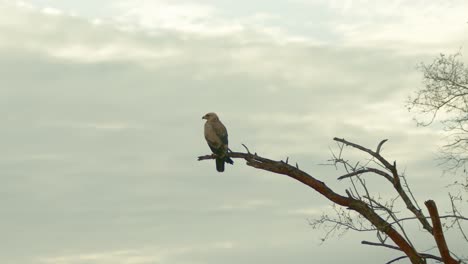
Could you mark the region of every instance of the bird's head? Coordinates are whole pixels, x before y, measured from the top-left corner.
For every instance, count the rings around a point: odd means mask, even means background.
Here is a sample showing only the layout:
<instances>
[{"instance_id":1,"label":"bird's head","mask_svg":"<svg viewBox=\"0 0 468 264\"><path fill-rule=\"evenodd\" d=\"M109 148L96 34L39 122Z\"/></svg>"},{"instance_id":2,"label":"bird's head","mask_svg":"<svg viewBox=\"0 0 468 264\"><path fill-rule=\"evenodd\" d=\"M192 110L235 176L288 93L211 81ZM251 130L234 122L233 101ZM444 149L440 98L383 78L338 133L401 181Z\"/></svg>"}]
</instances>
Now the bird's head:
<instances>
[{"instance_id":1,"label":"bird's head","mask_svg":"<svg viewBox=\"0 0 468 264\"><path fill-rule=\"evenodd\" d=\"M211 112L206 114L201 118L203 119L207 119L205 120L210 121L217 120L218 118L217 114L213 112Z\"/></svg>"}]
</instances>

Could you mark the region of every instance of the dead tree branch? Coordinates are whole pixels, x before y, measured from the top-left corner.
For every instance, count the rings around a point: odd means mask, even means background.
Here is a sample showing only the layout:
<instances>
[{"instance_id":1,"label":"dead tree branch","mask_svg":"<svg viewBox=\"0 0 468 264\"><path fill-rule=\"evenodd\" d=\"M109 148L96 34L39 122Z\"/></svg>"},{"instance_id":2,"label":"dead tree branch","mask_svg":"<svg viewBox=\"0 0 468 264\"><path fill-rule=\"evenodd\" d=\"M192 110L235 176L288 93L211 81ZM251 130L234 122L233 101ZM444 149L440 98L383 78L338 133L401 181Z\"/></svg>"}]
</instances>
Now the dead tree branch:
<instances>
[{"instance_id":1,"label":"dead tree branch","mask_svg":"<svg viewBox=\"0 0 468 264\"><path fill-rule=\"evenodd\" d=\"M434 231L433 235L442 258L444 263L449 264L458 264L459 262L457 261L451 256L444 236L440 219L436 204L433 200L429 200L425 202L425 204L431 217L432 223L433 223Z\"/></svg>"},{"instance_id":2,"label":"dead tree branch","mask_svg":"<svg viewBox=\"0 0 468 264\"><path fill-rule=\"evenodd\" d=\"M387 263L391 263L404 258L409 258L412 264L419 264L426 263L426 259L432 259L450 264L458 263L454 258L460 258L455 255L451 256L443 235L440 220L444 218L453 218L457 221L467 219L454 209L452 215L439 216L434 202L429 200L425 203L434 227L429 223L428 217L424 215L413 196L404 176L400 175L396 166L396 162L391 163L381 155L382 146L387 140L380 141L375 152L358 144L350 142L344 139L333 138L338 144L339 150L338 154L333 153L332 165L343 167L346 173L337 179L349 179L352 187L346 190L345 196L334 191L321 181L301 170L297 164L294 166L289 164L289 158L284 161L276 161L254 154L244 145L247 153L237 152L228 152L228 157L244 159L247 165L254 168L288 176L308 186L329 200L333 202L337 218L332 218L324 214L320 219L308 222L314 227L318 227L324 225L329 228L325 238L336 232L349 230L364 231L377 231L377 237L380 243L367 242L362 244L386 247L404 252L405 256L394 259ZM417 220L434 238L441 255L440 257L429 254L418 252L410 240L410 236L401 222L407 220ZM394 198L383 202L380 196L372 196L364 177L370 174L375 174L384 178L393 186L397 194ZM352 162L341 157L346 145L368 154L371 158L363 164ZM401 199L414 217L402 218L398 216L399 212L394 208L394 204L397 199ZM198 157L198 161L215 159L217 155L207 155ZM390 245L386 242L388 238L393 241L394 245ZM380 168L371 167L372 165L379 166Z\"/></svg>"},{"instance_id":3,"label":"dead tree branch","mask_svg":"<svg viewBox=\"0 0 468 264\"><path fill-rule=\"evenodd\" d=\"M382 157L379 152L375 152L369 149L363 147L357 144L349 142L344 139L334 138L335 141L343 143L345 145L358 149L367 153L378 160L392 175L383 176L392 183L395 189L401 197L404 202L409 210L416 216L423 227L425 229L432 234L432 228L420 209L415 206L408 195L403 188L401 184L400 177L397 170L396 165L396 161L392 164ZM385 173L379 171L380 172L375 172L381 175ZM384 141L383 141L378 145L381 146Z\"/></svg>"},{"instance_id":4,"label":"dead tree branch","mask_svg":"<svg viewBox=\"0 0 468 264\"><path fill-rule=\"evenodd\" d=\"M361 244L366 245L373 246L384 247L396 250L401 251L401 249L395 246L382 243L378 243L367 241L361 241ZM444 260L440 257L425 253L420 253L420 255L424 258L429 259L433 259L441 262ZM386 263L392 263L398 260L406 258L408 256L403 256L392 260L389 262Z\"/></svg>"},{"instance_id":5,"label":"dead tree branch","mask_svg":"<svg viewBox=\"0 0 468 264\"><path fill-rule=\"evenodd\" d=\"M303 171L295 167L280 161L276 161L247 153L232 152L227 155L232 158L241 158L246 160L246 165L259 169L285 175L290 177L312 188L329 200L339 205L346 207L359 213L380 231L386 234L409 258L413 264L425 263L425 261L408 242L403 236L399 233L387 222L375 212L364 202L353 198L340 195L329 188L326 184ZM199 156L198 160L214 159L213 155ZM365 148L358 146L363 149Z\"/></svg>"}]
</instances>

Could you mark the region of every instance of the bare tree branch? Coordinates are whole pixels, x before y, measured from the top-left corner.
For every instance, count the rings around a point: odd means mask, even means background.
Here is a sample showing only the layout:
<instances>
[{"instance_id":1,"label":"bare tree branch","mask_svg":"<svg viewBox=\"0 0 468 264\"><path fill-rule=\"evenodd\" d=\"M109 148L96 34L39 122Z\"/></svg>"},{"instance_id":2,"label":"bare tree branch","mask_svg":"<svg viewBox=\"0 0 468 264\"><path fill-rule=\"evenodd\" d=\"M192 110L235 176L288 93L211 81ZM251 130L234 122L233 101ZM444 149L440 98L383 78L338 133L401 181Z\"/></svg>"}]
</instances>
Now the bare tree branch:
<instances>
[{"instance_id":1,"label":"bare tree branch","mask_svg":"<svg viewBox=\"0 0 468 264\"><path fill-rule=\"evenodd\" d=\"M230 151L227 155L232 158L238 158L246 160L246 165L259 169L288 176L308 186L332 202L335 213L334 218L324 214L318 219L308 221L313 228L325 228L326 232L322 241L333 235L342 235L348 230L353 230L361 232L372 231L376 233L379 244L375 243L371 245L386 247L399 250L405 253L405 257L399 257L388 262L391 263L408 257L412 263L426 263L426 259L442 260L446 263L452 264L455 259L463 260L455 255L451 256L441 229L441 219L453 219L446 227L450 228L456 224L461 228L460 221L468 219L460 214L453 204L454 199L451 195L452 205L452 215L439 216L436 208L432 207L430 201L425 203L431 213L429 217L424 215L410 189L406 178L398 173L395 160L392 164L381 155L382 145L388 140L384 140L379 143L375 152L358 144L334 137L339 149L338 153L332 150L331 165L344 170L345 174L337 178L341 180L348 179L351 186L345 190L346 195L342 195L334 191L325 184L309 174L299 169L299 165L294 166L289 164L289 158L286 158L286 162L273 160L251 153L247 146L243 145L248 153L234 152ZM417 251L415 246L411 242L411 233L407 232L402 222L415 219L422 225L424 229L432 235L441 253L441 257ZM366 182L367 176L372 173L381 176L387 180L396 191L396 195L392 198L383 198L379 195L374 195ZM344 149L348 146L368 154L371 157L362 163L343 158ZM396 209L396 201L403 201L407 208L415 217L400 218L400 211ZM216 155L198 156L198 160L216 159ZM428 217L433 221L434 229L429 222ZM387 244L389 240L393 241L394 245Z\"/></svg>"},{"instance_id":2,"label":"bare tree branch","mask_svg":"<svg viewBox=\"0 0 468 264\"><path fill-rule=\"evenodd\" d=\"M461 60L461 53L459 52L452 55L441 54L429 64L420 64L419 69L423 74L423 87L417 91L413 97L408 99L407 104L408 110L415 110L421 116L429 116L429 120L415 119L418 125L427 126L432 124L439 115L440 121L449 136L447 138L448 144L442 147L441 152L442 165L449 171L456 171L463 168L468 160L468 132L467 128L468 124L468 69ZM439 113L445 113L441 117Z\"/></svg>"},{"instance_id":3,"label":"bare tree branch","mask_svg":"<svg viewBox=\"0 0 468 264\"><path fill-rule=\"evenodd\" d=\"M384 166L386 168L391 172L394 176L397 175L396 168L385 159L378 153L359 145L351 142L347 141L344 139L336 138L336 137L332 139L339 142L340 142L346 145L351 146L362 151L367 153L381 162ZM397 178L399 177L394 177Z\"/></svg>"},{"instance_id":4,"label":"bare tree branch","mask_svg":"<svg viewBox=\"0 0 468 264\"><path fill-rule=\"evenodd\" d=\"M392 181L391 178L391 176L385 172L382 171L374 168L367 168L358 170L355 171L338 177L338 180L346 179L347 178L366 173L373 173L378 174L386 178L387 180Z\"/></svg>"},{"instance_id":5,"label":"bare tree branch","mask_svg":"<svg viewBox=\"0 0 468 264\"><path fill-rule=\"evenodd\" d=\"M367 153L378 160L382 164L392 173L392 178L390 179L384 176L386 178L392 183L395 189L399 194L409 210L416 216L422 225L428 232L432 233L432 227L426 219L421 210L414 205L409 197L403 188L399 179L400 177L395 166L396 162L392 165L384 158L378 153L354 143L349 142L344 139L334 138L334 140L342 143L346 145L351 146Z\"/></svg>"},{"instance_id":6,"label":"bare tree branch","mask_svg":"<svg viewBox=\"0 0 468 264\"><path fill-rule=\"evenodd\" d=\"M406 256L401 256L399 257L398 257L390 261L386 262L386 264L390 264L406 258L408 257Z\"/></svg>"},{"instance_id":7,"label":"bare tree branch","mask_svg":"<svg viewBox=\"0 0 468 264\"><path fill-rule=\"evenodd\" d=\"M443 232L437 207L434 201L433 200L429 200L425 202L425 204L431 217L432 223L433 223L434 231L433 235L444 263L449 264L458 264L459 262L454 259L450 254Z\"/></svg>"},{"instance_id":8,"label":"bare tree branch","mask_svg":"<svg viewBox=\"0 0 468 264\"><path fill-rule=\"evenodd\" d=\"M348 208L357 212L374 225L379 230L389 236L395 244L399 246L402 250L410 259L412 263L416 264L425 263L424 259L419 256L415 249L387 222L376 213L365 203L350 197L346 197L334 192L327 185L301 170L286 163L280 161L276 161L246 153L232 152L227 155L232 158L240 158L245 159L247 165L255 168L272 172L285 175L297 180L310 187L334 203ZM197 160L202 160L213 159L213 155L199 156Z\"/></svg>"},{"instance_id":9,"label":"bare tree branch","mask_svg":"<svg viewBox=\"0 0 468 264\"><path fill-rule=\"evenodd\" d=\"M401 249L395 246L382 243L378 243L366 241L361 241L361 244L367 245L374 246L384 247L396 250L401 251ZM433 259L439 261L443 261L441 257L440 257L425 253L418 253L424 258L429 259ZM406 258L407 258L407 256L403 256L392 260L389 262L386 263L392 263L399 260Z\"/></svg>"},{"instance_id":10,"label":"bare tree branch","mask_svg":"<svg viewBox=\"0 0 468 264\"><path fill-rule=\"evenodd\" d=\"M468 242L468 240L467 236L464 231L460 223L460 220L468 220L468 218L465 218L460 215L460 213L455 205L455 200L458 199L449 193L449 197L451 202L452 211L453 215L455 215L454 223L456 223L464 239ZM457 198L460 199L462 198Z\"/></svg>"}]
</instances>

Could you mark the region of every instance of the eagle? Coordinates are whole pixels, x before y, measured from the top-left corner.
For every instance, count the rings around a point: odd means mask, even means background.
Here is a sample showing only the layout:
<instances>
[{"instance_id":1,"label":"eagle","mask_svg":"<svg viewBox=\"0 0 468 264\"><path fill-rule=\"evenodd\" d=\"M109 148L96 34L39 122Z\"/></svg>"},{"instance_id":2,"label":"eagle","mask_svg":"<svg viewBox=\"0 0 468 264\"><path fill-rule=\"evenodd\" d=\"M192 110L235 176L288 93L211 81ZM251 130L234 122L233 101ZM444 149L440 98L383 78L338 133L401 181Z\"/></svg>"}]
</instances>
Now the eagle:
<instances>
[{"instance_id":1,"label":"eagle","mask_svg":"<svg viewBox=\"0 0 468 264\"><path fill-rule=\"evenodd\" d=\"M218 172L223 172L225 163L234 164L233 160L227 156L228 150L228 134L226 129L219 119L216 113L212 112L206 114L201 118L206 120L204 127L204 135L209 147L216 156L216 168Z\"/></svg>"}]
</instances>

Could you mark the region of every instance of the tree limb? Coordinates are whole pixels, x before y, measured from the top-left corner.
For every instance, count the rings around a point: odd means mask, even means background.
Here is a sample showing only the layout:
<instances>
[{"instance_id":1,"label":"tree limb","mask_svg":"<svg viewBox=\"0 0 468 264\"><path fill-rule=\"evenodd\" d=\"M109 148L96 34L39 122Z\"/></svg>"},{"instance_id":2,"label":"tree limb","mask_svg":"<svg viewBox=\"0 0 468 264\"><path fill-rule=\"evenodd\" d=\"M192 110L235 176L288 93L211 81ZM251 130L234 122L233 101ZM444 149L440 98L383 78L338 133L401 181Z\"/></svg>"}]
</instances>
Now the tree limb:
<instances>
[{"instance_id":1,"label":"tree limb","mask_svg":"<svg viewBox=\"0 0 468 264\"><path fill-rule=\"evenodd\" d=\"M413 264L425 263L425 261L407 241L387 222L383 219L364 202L350 197L346 197L336 193L332 190L324 183L320 181L303 171L286 163L280 161L276 161L247 153L231 152L227 156L234 158L241 158L246 160L248 166L288 176L312 188L334 203L356 211L370 222L380 231L384 233L391 238L393 242L401 248L410 259ZM213 155L199 156L198 160L214 159ZM365 149L365 148L359 146L360 148Z\"/></svg>"},{"instance_id":2,"label":"tree limb","mask_svg":"<svg viewBox=\"0 0 468 264\"><path fill-rule=\"evenodd\" d=\"M458 264L458 262L451 256L444 236L436 204L433 200L429 200L425 202L425 204L430 214L434 229L433 235L440 253L444 263L447 264Z\"/></svg>"}]
</instances>

